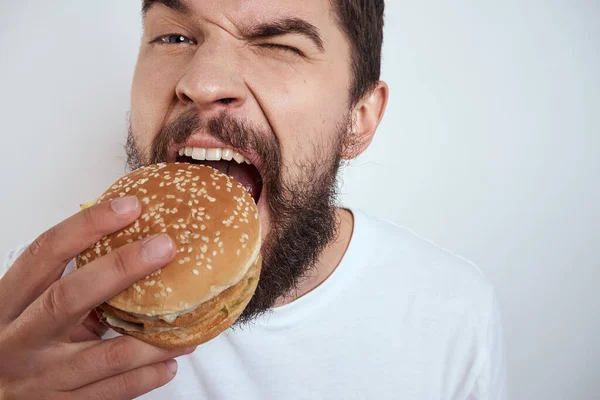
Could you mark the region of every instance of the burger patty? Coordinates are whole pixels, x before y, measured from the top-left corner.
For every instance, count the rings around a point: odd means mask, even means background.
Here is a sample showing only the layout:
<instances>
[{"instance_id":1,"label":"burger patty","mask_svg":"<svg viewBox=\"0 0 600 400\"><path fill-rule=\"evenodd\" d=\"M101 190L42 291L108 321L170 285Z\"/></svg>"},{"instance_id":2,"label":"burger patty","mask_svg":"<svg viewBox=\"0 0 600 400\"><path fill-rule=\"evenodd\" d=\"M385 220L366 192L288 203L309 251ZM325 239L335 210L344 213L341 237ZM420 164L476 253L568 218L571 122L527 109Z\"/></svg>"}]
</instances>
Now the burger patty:
<instances>
[{"instance_id":1,"label":"burger patty","mask_svg":"<svg viewBox=\"0 0 600 400\"><path fill-rule=\"evenodd\" d=\"M137 325L144 330L151 330L157 327L186 327L200 322L204 320L218 318L225 319L237 308L245 302L253 293L258 281L260 272L261 258L260 255L250 268L242 280L235 285L227 289L217 296L210 300L202 304L197 308L190 312L177 317L172 324L161 319L135 315L115 308L106 303L99 306L99 317L102 318L102 311L109 313L120 319Z\"/></svg>"}]
</instances>

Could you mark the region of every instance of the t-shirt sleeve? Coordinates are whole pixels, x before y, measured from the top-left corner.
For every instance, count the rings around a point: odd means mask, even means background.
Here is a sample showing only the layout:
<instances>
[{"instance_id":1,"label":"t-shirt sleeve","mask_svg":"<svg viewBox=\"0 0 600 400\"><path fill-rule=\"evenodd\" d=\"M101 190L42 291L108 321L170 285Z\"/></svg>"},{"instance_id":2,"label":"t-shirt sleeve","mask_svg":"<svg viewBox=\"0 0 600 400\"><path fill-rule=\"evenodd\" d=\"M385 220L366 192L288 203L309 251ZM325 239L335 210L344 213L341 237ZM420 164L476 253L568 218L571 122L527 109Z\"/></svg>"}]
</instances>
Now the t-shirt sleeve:
<instances>
[{"instance_id":1,"label":"t-shirt sleeve","mask_svg":"<svg viewBox=\"0 0 600 400\"><path fill-rule=\"evenodd\" d=\"M486 360L479 376L471 393L466 400L504 400L508 399L506 358L505 353L505 348L500 311L496 296L494 296L488 324L485 348Z\"/></svg>"}]
</instances>

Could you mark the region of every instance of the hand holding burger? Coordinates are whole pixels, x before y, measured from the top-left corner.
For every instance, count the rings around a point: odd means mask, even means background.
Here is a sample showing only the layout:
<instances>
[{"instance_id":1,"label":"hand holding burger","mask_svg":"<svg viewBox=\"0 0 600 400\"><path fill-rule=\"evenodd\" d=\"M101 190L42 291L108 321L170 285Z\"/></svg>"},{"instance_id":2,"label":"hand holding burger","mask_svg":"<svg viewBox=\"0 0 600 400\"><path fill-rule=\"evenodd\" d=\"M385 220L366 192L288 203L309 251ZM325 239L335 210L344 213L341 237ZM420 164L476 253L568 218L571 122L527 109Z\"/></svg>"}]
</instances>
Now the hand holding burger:
<instances>
[{"instance_id":1,"label":"hand holding burger","mask_svg":"<svg viewBox=\"0 0 600 400\"><path fill-rule=\"evenodd\" d=\"M242 185L229 176L207 166L184 163L164 163L141 168L121 178L98 199L97 204L128 196L137 196L143 208L140 217L127 227L102 238L76 258L76 267L85 269L86 265L120 247L136 240L142 240L152 235L165 234L172 238L177 248L177 255L168 265L148 275L96 308L97 315L103 323L120 333L132 336L151 344L167 348L196 346L213 338L233 324L250 300L257 286L261 267L260 248L260 222L254 200Z\"/></svg>"},{"instance_id":2,"label":"hand holding burger","mask_svg":"<svg viewBox=\"0 0 600 400\"><path fill-rule=\"evenodd\" d=\"M0 398L130 399L156 389L173 379L178 368L174 358L193 352L196 344L209 340L234 322L252 296L260 269L260 226L253 199L234 180L207 166L162 164L135 171L116 182L97 202L43 233L19 256L0 282ZM106 330L105 324L126 335L100 341ZM73 272L61 277L68 261L75 258L79 267ZM97 313L105 325L98 323Z\"/></svg>"}]
</instances>

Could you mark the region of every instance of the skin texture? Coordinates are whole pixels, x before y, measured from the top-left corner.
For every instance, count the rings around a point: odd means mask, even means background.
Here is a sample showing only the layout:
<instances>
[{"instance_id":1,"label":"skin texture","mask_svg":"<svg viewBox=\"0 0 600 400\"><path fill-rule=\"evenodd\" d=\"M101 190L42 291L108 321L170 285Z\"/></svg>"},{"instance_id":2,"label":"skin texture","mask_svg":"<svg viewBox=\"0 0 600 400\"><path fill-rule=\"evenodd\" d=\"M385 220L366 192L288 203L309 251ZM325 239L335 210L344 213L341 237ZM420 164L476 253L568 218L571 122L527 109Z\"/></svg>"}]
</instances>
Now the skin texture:
<instances>
[{"instance_id":1,"label":"skin texture","mask_svg":"<svg viewBox=\"0 0 600 400\"><path fill-rule=\"evenodd\" d=\"M349 91L352 81L349 44L336 22L328 1L318 0L295 1L291 0L217 0L185 2L187 11L174 10L161 4L154 4L146 14L142 41L132 87L130 166L135 167L154 162L164 161L154 145L158 137L167 132L186 138L216 137L228 145L249 139L245 145L258 154L263 164L263 171L276 171L275 178L264 177L263 192L258 206L262 224L264 269L257 293L242 320L251 319L271 307L285 304L311 291L328 277L340 261L350 240L353 224L351 213L335 207L336 174L341 160L355 158L367 148L383 115L388 95L387 86L381 81L356 105L349 105ZM258 25L287 18L302 20L315 27L319 41L297 32L262 38L251 37ZM308 221L316 221L308 232L293 232L292 226L306 226ZM191 115L200 120L195 124L178 124L182 117ZM230 134L235 131L241 132L237 142ZM211 125L220 127L220 134L211 129ZM256 149L269 148L270 152Z\"/></svg>"}]
</instances>

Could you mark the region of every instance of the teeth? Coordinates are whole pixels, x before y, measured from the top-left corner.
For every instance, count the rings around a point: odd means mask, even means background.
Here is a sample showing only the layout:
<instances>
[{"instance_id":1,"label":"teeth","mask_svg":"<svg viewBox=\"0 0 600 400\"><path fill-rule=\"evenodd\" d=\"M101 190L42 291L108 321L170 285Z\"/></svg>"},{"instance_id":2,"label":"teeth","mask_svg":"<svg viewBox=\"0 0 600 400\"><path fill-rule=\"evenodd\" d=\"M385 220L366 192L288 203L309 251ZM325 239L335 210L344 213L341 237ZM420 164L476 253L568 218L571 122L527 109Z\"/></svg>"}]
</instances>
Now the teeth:
<instances>
[{"instance_id":1,"label":"teeth","mask_svg":"<svg viewBox=\"0 0 600 400\"><path fill-rule=\"evenodd\" d=\"M222 159L227 161L231 161L233 157L233 150L227 148L222 150Z\"/></svg>"},{"instance_id":2,"label":"teeth","mask_svg":"<svg viewBox=\"0 0 600 400\"><path fill-rule=\"evenodd\" d=\"M202 148L193 148L192 154L192 158L196 160L205 160L206 158L206 149Z\"/></svg>"},{"instance_id":3,"label":"teeth","mask_svg":"<svg viewBox=\"0 0 600 400\"><path fill-rule=\"evenodd\" d=\"M243 163L245 160L244 156L237 152L234 152L233 157L234 160L239 164Z\"/></svg>"},{"instance_id":4,"label":"teeth","mask_svg":"<svg viewBox=\"0 0 600 400\"><path fill-rule=\"evenodd\" d=\"M237 152L236 152L229 148L205 148L189 147L189 146L179 150L179 155L190 157L196 160L220 161L221 160L229 161L234 160L239 164L246 163L251 164L244 156Z\"/></svg>"},{"instance_id":5,"label":"teeth","mask_svg":"<svg viewBox=\"0 0 600 400\"><path fill-rule=\"evenodd\" d=\"M221 160L222 150L223 149L216 148L214 149L208 149L206 152L206 160L214 161L218 161Z\"/></svg>"}]
</instances>

